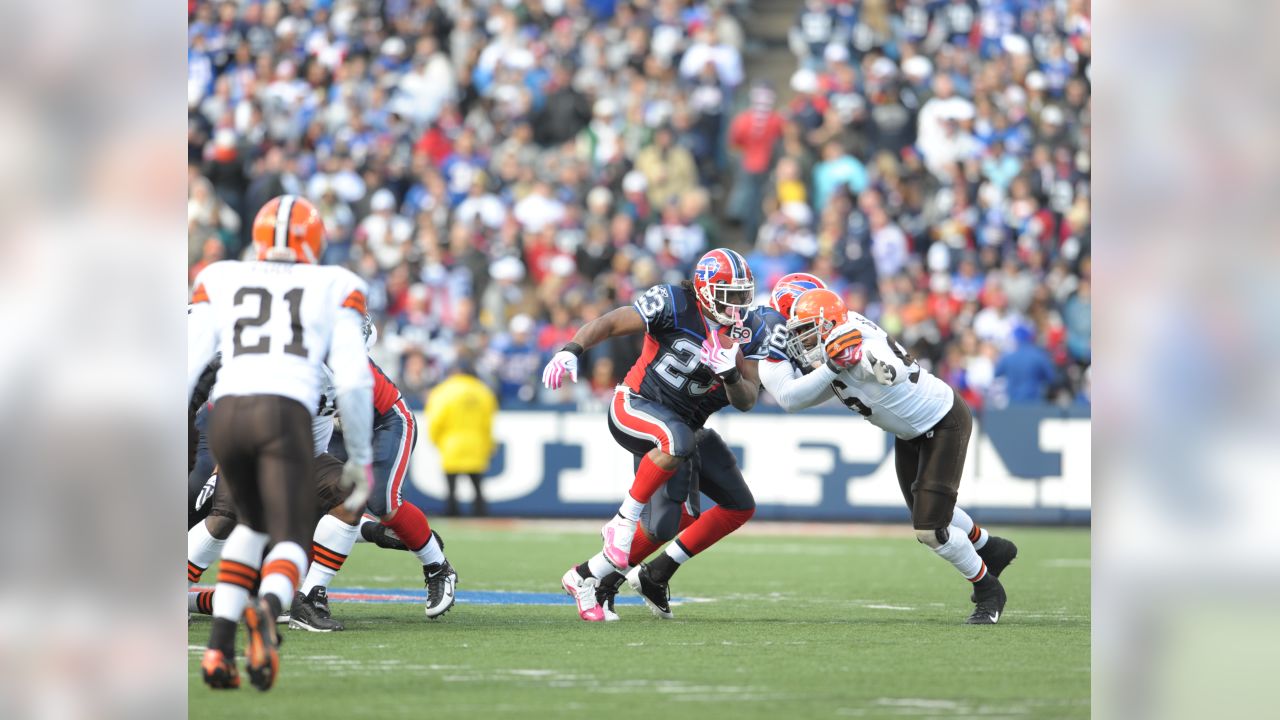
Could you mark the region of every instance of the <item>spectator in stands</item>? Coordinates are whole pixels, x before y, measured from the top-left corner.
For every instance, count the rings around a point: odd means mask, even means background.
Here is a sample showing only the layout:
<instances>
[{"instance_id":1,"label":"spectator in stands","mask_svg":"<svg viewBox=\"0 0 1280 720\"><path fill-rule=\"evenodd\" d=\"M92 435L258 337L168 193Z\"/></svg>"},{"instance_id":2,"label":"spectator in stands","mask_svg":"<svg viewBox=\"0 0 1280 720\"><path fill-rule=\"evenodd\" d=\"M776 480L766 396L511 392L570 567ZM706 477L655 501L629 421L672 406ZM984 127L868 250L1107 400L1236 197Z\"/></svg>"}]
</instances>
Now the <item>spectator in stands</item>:
<instances>
[{"instance_id":1,"label":"spectator in stands","mask_svg":"<svg viewBox=\"0 0 1280 720\"><path fill-rule=\"evenodd\" d=\"M699 248L726 245L751 256L760 283L785 268L817 272L870 318L892 328L915 351L963 376L971 404L1002 402L993 367L1012 344L1013 321L1035 327L1035 342L1048 351L1067 398L1080 393L1090 358L1090 22L1084 1L1046 9L1009 3L975 12L971 2L803 2L788 40L797 59L779 96L747 71L739 4L714 1L573 4L343 3L194 3L188 55L189 268L241 253L251 218L266 199L282 192L306 195L320 211L330 242L324 261L347 265L365 278L387 368L415 386L435 384L468 351L496 381L495 348L511 341L511 320L527 315L530 338L555 337L565 313L573 327L652 285L684 276ZM629 340L600 347L601 376L625 374L640 348ZM568 402L590 398L539 393L526 398ZM537 363L531 363L527 385L536 384Z\"/></svg>"},{"instance_id":2,"label":"spectator in stands","mask_svg":"<svg viewBox=\"0 0 1280 720\"><path fill-rule=\"evenodd\" d=\"M751 89L749 97L750 107L735 118L729 132L730 145L742 154L734 189L737 205L730 214L739 218L743 225L745 238L753 242L759 227L764 191L772 165L775 147L782 134L783 118L774 109L776 95L767 85L759 84Z\"/></svg>"},{"instance_id":3,"label":"spectator in stands","mask_svg":"<svg viewBox=\"0 0 1280 720\"><path fill-rule=\"evenodd\" d=\"M995 368L995 376L1006 381L1005 391L1010 404L1041 402L1047 399L1048 390L1056 383L1057 372L1049 353L1035 343L1035 332L1025 325L1020 325L1012 332L1016 348L1000 357Z\"/></svg>"}]
</instances>

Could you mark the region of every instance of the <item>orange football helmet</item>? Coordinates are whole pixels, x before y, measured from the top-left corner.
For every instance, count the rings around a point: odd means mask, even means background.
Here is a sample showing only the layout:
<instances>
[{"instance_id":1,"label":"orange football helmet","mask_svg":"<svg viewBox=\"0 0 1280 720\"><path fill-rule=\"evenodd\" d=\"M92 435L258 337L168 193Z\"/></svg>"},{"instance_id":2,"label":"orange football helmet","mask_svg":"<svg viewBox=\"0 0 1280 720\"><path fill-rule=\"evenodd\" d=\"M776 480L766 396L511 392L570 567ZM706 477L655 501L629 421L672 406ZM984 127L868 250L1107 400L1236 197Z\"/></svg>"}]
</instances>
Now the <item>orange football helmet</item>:
<instances>
[{"instance_id":1,"label":"orange football helmet","mask_svg":"<svg viewBox=\"0 0 1280 720\"><path fill-rule=\"evenodd\" d=\"M314 206L306 199L292 195L283 195L268 201L257 214L252 229L252 240L258 260L291 261L318 264L326 245L323 222Z\"/></svg>"},{"instance_id":2,"label":"orange football helmet","mask_svg":"<svg viewBox=\"0 0 1280 720\"><path fill-rule=\"evenodd\" d=\"M809 361L820 361L825 358L823 346L832 330L848 320L848 310L842 299L834 291L819 288L806 291L794 300L791 310L791 316L786 325L791 332L788 341L788 348L793 358Z\"/></svg>"}]
</instances>

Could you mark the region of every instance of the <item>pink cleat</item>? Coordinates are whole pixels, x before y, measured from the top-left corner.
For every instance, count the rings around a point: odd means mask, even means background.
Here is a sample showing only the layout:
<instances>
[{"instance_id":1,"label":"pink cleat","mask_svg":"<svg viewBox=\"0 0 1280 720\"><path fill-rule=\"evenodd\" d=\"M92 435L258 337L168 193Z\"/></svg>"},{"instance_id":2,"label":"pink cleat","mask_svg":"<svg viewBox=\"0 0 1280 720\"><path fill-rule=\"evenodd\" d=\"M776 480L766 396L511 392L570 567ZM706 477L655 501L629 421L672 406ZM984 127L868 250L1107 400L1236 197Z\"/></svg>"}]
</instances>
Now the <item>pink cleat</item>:
<instances>
[{"instance_id":1,"label":"pink cleat","mask_svg":"<svg viewBox=\"0 0 1280 720\"><path fill-rule=\"evenodd\" d=\"M578 572L576 567L571 567L562 578L562 586L567 594L575 598L580 618L588 622L602 622L606 620L604 608L598 603L596 593L598 582L595 578L583 578Z\"/></svg>"},{"instance_id":2,"label":"pink cleat","mask_svg":"<svg viewBox=\"0 0 1280 720\"><path fill-rule=\"evenodd\" d=\"M616 515L602 528L603 548L603 553L607 561L620 571L625 572L630 568L629 558L632 543L637 525L636 521L626 519L620 515Z\"/></svg>"}]
</instances>

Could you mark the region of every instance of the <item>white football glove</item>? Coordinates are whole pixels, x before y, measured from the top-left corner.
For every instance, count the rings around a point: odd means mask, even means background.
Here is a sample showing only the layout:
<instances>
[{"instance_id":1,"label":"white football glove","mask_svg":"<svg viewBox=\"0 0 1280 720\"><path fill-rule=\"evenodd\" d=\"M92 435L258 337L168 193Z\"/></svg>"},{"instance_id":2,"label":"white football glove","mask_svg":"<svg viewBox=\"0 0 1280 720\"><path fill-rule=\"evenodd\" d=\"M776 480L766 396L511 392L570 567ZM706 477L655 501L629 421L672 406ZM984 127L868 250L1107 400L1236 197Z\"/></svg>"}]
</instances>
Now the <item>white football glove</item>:
<instances>
[{"instance_id":1,"label":"white football glove","mask_svg":"<svg viewBox=\"0 0 1280 720\"><path fill-rule=\"evenodd\" d=\"M721 337L718 331L712 331L702 345L700 352L700 361L706 365L717 375L722 375L736 368L736 357L741 349L741 344L733 343L726 347L721 341Z\"/></svg>"},{"instance_id":2,"label":"white football glove","mask_svg":"<svg viewBox=\"0 0 1280 720\"><path fill-rule=\"evenodd\" d=\"M888 386L893 384L896 379L897 371L894 367L883 361L875 357L870 351L865 351L862 356L862 360L866 366L874 375L876 379L880 384Z\"/></svg>"},{"instance_id":3,"label":"white football glove","mask_svg":"<svg viewBox=\"0 0 1280 720\"><path fill-rule=\"evenodd\" d=\"M555 354L544 370L542 380L545 387L553 390L561 387L566 372L573 382L577 382L578 366L578 357L573 353L565 350L561 350Z\"/></svg>"},{"instance_id":4,"label":"white football glove","mask_svg":"<svg viewBox=\"0 0 1280 720\"><path fill-rule=\"evenodd\" d=\"M338 486L343 489L350 488L351 492L343 504L344 508L349 512L361 512L365 507L370 495L374 480L371 466L348 460L343 467Z\"/></svg>"}]
</instances>

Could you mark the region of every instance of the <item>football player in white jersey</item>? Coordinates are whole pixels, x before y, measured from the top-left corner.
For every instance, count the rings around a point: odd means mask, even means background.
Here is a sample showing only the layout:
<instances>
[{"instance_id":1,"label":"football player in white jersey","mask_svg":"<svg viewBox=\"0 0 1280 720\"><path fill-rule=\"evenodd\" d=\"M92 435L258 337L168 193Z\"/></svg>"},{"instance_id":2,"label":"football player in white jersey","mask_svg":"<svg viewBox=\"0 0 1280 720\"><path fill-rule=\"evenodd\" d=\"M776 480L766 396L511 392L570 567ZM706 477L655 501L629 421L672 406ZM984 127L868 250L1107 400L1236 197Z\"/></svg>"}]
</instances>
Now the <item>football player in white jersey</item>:
<instances>
[{"instance_id":1,"label":"football player in white jersey","mask_svg":"<svg viewBox=\"0 0 1280 720\"><path fill-rule=\"evenodd\" d=\"M973 586L974 610L966 622L970 624L995 624L1003 611L1007 597L997 575L1015 558L1017 549L1011 541L987 535L955 504L972 428L972 418L966 403L951 387L919 366L905 350L877 325L858 313L850 312L836 293L820 288L805 291L794 300L787 323L789 333L787 347L788 362L761 362L760 375L763 385L785 410L792 412L836 398L871 423L895 435L895 469L919 541L952 564Z\"/></svg>"},{"instance_id":2,"label":"football player in white jersey","mask_svg":"<svg viewBox=\"0 0 1280 720\"><path fill-rule=\"evenodd\" d=\"M304 545L311 537L316 517L311 426L320 398L326 360L332 370L338 403L343 409L348 461L342 471L342 486L352 488L346 507L357 510L367 499L372 479L372 375L365 355L362 328L366 291L365 282L344 268L315 266L325 247L324 229L316 209L307 200L287 195L270 200L256 216L251 234L258 262L218 261L197 275L192 292L188 352L188 397L214 353L221 351L222 365L211 396L215 406L209 429L210 446L220 465L220 481L229 483L239 522L224 546L213 606L214 621L201 669L205 682L215 688L239 687L235 663L235 633L242 616L250 632L245 663L252 684L261 690L270 689L278 673L276 617L289 607L309 561Z\"/></svg>"}]
</instances>

